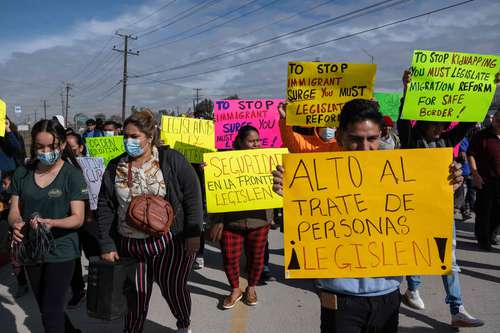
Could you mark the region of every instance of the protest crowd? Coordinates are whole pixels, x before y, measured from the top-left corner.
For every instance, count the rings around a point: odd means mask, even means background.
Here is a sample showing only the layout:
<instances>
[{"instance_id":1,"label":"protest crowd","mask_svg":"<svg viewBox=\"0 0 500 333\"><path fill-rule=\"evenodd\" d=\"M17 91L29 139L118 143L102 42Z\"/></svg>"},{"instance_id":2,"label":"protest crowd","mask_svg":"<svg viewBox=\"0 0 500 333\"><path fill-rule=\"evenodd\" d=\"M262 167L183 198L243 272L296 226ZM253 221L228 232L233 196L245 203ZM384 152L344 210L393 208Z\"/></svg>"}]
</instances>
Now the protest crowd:
<instances>
[{"instance_id":1,"label":"protest crowd","mask_svg":"<svg viewBox=\"0 0 500 333\"><path fill-rule=\"evenodd\" d=\"M475 240L480 251L493 252L500 239L500 57L443 52L415 51L413 61L403 73L401 92L392 93L393 103L387 103L390 93L374 93L376 65L316 62L289 62L286 99L214 101L213 119L162 115L161 120L149 108L134 111L121 123L88 118L84 131L67 127L62 117L40 120L32 127L29 153L13 122L5 118L5 134L0 137L1 219L9 228L1 238L9 245L11 267L18 286L13 295L17 300L32 292L36 300L45 333L83 332L73 324L67 310L86 306L88 315L105 320L123 318L123 332L143 332L155 282L177 323L177 332L191 332L191 296L188 283L192 269L203 270L205 241L221 248L220 267L227 277L227 291L219 309L205 309L209 312L228 311L241 303L256 307L267 295L259 292L259 286L277 280L269 266L269 231L283 232L285 277L293 283L294 279L310 279L318 294L318 306L307 310L320 313L321 321L310 330L328 333L397 332L401 304L415 310L424 310L422 275L438 275L442 277L444 301L450 312L449 323L452 328L480 327L485 324L463 298L456 252L455 216L474 221ZM437 86L433 67L451 67L445 89ZM470 57L482 57L482 62L467 63ZM84 264L88 259L89 268L86 282ZM488 88L467 89L478 84Z\"/></svg>"}]
</instances>

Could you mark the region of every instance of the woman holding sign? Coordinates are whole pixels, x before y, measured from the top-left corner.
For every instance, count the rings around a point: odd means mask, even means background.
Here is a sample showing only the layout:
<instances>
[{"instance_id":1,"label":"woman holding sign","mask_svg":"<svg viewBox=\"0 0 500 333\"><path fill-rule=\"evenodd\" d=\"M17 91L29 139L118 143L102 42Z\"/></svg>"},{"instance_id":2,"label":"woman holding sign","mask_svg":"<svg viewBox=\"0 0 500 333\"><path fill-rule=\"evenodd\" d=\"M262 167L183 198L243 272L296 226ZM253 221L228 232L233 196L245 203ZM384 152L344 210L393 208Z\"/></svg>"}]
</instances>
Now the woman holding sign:
<instances>
[{"instance_id":1,"label":"woman holding sign","mask_svg":"<svg viewBox=\"0 0 500 333\"><path fill-rule=\"evenodd\" d=\"M258 302L255 288L259 280L264 268L264 254L270 225L266 210L253 210L249 211L232 212L214 215L212 220L218 221L211 227L211 236L212 240L220 240L223 259L224 270L231 286L232 290L230 295L225 298L222 305L224 309L229 309L234 307L236 303L245 297L245 303L250 306L255 306ZM258 130L254 126L247 125L241 127L234 142L234 148L238 150L255 149L260 147L259 136ZM244 294L239 287L240 267L240 260L243 243L245 246L245 250L248 262L248 285Z\"/></svg>"},{"instance_id":2,"label":"woman holding sign","mask_svg":"<svg viewBox=\"0 0 500 333\"><path fill-rule=\"evenodd\" d=\"M172 312L177 321L178 332L190 332L191 297L187 287L188 274L198 250L203 216L200 185L195 171L182 155L169 148L156 148L157 136L155 116L149 109L132 114L124 123L124 141L126 153L109 162L104 174L98 201L97 220L102 259L111 262L118 260L120 256L134 257L138 262L135 280L135 291L130 297L130 301L137 306L130 307L125 319L125 332L142 332L146 318L154 281L156 281Z\"/></svg>"}]
</instances>

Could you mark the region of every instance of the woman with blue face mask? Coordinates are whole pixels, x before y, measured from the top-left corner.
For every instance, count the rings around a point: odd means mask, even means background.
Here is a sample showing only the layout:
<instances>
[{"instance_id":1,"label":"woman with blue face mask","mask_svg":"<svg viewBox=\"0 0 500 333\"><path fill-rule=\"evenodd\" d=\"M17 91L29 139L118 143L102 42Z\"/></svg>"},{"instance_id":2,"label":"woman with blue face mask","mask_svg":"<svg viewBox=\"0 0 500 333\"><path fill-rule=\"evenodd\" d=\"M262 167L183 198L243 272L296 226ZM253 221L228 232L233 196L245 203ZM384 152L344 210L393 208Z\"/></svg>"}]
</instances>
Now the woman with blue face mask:
<instances>
[{"instance_id":1,"label":"woman with blue face mask","mask_svg":"<svg viewBox=\"0 0 500 333\"><path fill-rule=\"evenodd\" d=\"M13 239L15 243L23 242L23 238L32 239L33 232L27 233L26 228L49 230L55 246L38 259L36 264L29 264L25 266L27 274L41 313L41 318L45 332L50 333L76 332L64 311L67 291L72 277L76 258L80 258L80 251L77 230L84 222L85 201L88 197L87 187L82 173L67 142L64 128L55 120L41 120L32 128L31 161L24 167L19 167L13 176L10 190L12 194L11 208L8 219L13 231Z\"/></svg>"},{"instance_id":2,"label":"woman with blue face mask","mask_svg":"<svg viewBox=\"0 0 500 333\"><path fill-rule=\"evenodd\" d=\"M104 175L98 201L97 218L100 245L102 253L101 258L106 261L113 262L121 256L136 258L137 263L135 292L129 296L132 303L137 305L130 308L125 318L125 332L142 332L152 291L153 282L157 283L171 310L177 321L177 332L190 332L191 297L187 287L187 278L200 244L200 236L203 217L201 191L197 175L189 162L179 153L169 148L157 148L157 128L154 114L149 109L132 114L124 123L124 142L126 153L109 162ZM154 236L135 228L128 223L127 212L132 198L146 195L160 196L171 203L175 217L169 231L161 236Z\"/></svg>"}]
</instances>

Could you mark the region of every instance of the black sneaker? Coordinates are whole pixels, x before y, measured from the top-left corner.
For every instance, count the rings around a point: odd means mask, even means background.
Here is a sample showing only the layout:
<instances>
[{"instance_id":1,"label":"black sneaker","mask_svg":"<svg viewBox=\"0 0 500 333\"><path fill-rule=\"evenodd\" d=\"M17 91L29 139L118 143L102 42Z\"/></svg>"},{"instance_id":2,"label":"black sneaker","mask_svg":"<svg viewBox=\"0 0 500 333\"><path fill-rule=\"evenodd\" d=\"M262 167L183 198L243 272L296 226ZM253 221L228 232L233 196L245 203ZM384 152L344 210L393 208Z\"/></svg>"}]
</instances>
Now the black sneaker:
<instances>
[{"instance_id":1,"label":"black sneaker","mask_svg":"<svg viewBox=\"0 0 500 333\"><path fill-rule=\"evenodd\" d=\"M261 275L261 276L260 280L264 282L270 282L277 281L277 279L268 271L263 271Z\"/></svg>"},{"instance_id":2,"label":"black sneaker","mask_svg":"<svg viewBox=\"0 0 500 333\"><path fill-rule=\"evenodd\" d=\"M67 308L70 309L74 309L78 308L82 304L86 297L86 293L85 290L84 290L79 293L75 293L69 301L67 305Z\"/></svg>"}]
</instances>

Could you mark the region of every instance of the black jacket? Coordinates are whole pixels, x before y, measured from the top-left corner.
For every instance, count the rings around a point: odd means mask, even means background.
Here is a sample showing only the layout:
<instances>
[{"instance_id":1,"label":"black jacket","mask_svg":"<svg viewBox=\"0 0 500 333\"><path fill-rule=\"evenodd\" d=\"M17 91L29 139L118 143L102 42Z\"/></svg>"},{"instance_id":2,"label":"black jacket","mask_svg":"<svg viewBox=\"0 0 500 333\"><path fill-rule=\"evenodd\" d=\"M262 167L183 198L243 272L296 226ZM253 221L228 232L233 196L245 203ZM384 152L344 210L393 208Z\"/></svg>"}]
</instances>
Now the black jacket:
<instances>
[{"instance_id":1,"label":"black jacket","mask_svg":"<svg viewBox=\"0 0 500 333\"><path fill-rule=\"evenodd\" d=\"M416 122L415 126L412 125L410 120L401 119L402 111L404 103L404 96L400 103L399 115L397 123L397 128L401 144L401 148L405 149L420 148L426 148L426 142L423 135L420 130L419 121ZM461 122L452 129L441 134L440 138L437 141L437 147L441 148L446 147L454 147L465 137L467 133L475 124L474 122Z\"/></svg>"},{"instance_id":2,"label":"black jacket","mask_svg":"<svg viewBox=\"0 0 500 333\"><path fill-rule=\"evenodd\" d=\"M202 199L200 185L198 178L193 168L181 154L174 150L162 147L158 148L160 165L166 185L167 191L166 199L172 204L175 216L174 221L170 229L172 234L187 238L200 236L203 219ZM98 239L102 254L112 251L116 251L116 244L118 233L117 229L118 223L118 204L114 187L114 182L117 166L120 160L126 154L124 154L110 161L104 173L98 200L98 204L96 214L96 221L98 228Z\"/></svg>"}]
</instances>

